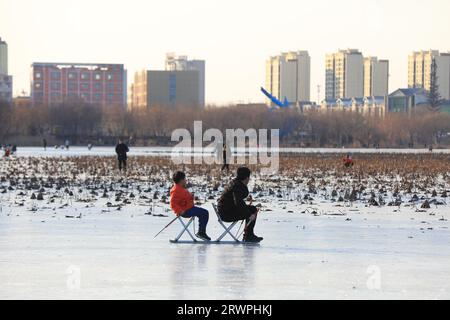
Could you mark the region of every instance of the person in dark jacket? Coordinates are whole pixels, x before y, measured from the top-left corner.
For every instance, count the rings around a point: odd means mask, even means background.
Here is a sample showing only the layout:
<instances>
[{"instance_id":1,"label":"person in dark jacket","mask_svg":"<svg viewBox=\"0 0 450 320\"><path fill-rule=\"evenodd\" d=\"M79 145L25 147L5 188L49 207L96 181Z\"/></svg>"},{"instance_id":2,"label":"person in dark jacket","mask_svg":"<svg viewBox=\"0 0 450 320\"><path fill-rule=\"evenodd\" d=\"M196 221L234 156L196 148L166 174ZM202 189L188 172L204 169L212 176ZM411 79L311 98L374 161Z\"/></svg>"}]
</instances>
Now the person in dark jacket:
<instances>
[{"instance_id":1,"label":"person in dark jacket","mask_svg":"<svg viewBox=\"0 0 450 320\"><path fill-rule=\"evenodd\" d=\"M221 171L222 173L225 169L228 174L229 169L229 165L227 156L230 156L226 153L228 152L228 147L226 143L224 142L223 144L222 151L223 167L222 165Z\"/></svg>"},{"instance_id":2,"label":"person in dark jacket","mask_svg":"<svg viewBox=\"0 0 450 320\"><path fill-rule=\"evenodd\" d=\"M250 195L247 186L250 180L251 171L245 167L240 167L237 171L237 175L224 190L224 191L218 201L218 213L222 220L226 222L231 222L245 220L246 222L246 226L244 230L244 236L243 240L246 242L259 242L264 239L261 237L257 237L254 233L254 227L255 227L258 210L255 206L246 204L244 200Z\"/></svg>"},{"instance_id":3,"label":"person in dark jacket","mask_svg":"<svg viewBox=\"0 0 450 320\"><path fill-rule=\"evenodd\" d=\"M122 171L122 170L126 171L127 152L129 152L129 149L127 145L121 140L119 140L117 145L115 149L118 159L119 170Z\"/></svg>"}]
</instances>

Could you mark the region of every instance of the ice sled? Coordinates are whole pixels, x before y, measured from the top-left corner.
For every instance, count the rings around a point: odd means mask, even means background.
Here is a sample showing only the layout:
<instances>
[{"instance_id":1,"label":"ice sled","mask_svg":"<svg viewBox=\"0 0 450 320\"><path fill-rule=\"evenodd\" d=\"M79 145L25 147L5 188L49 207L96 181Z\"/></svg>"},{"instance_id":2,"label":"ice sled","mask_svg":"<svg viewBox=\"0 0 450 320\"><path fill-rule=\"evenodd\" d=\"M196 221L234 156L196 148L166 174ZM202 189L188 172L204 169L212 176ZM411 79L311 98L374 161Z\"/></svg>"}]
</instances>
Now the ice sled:
<instances>
[{"instance_id":1,"label":"ice sled","mask_svg":"<svg viewBox=\"0 0 450 320\"><path fill-rule=\"evenodd\" d=\"M217 239L210 241L205 241L196 239L193 235L189 229L189 227L192 223L194 221L194 217L190 218L186 224L183 220L183 218L179 217L178 218L183 227L182 231L179 234L175 239L169 240L171 243L184 244L232 244L236 245L240 244L245 245L259 245L259 243L253 243L241 241L231 232L236 225L238 221L233 222L228 225L223 221L218 213L217 206L213 204L213 208L218 220L219 224L223 227L224 231ZM186 231L191 239L192 240L180 240L182 236ZM223 240L228 234L233 240Z\"/></svg>"}]
</instances>

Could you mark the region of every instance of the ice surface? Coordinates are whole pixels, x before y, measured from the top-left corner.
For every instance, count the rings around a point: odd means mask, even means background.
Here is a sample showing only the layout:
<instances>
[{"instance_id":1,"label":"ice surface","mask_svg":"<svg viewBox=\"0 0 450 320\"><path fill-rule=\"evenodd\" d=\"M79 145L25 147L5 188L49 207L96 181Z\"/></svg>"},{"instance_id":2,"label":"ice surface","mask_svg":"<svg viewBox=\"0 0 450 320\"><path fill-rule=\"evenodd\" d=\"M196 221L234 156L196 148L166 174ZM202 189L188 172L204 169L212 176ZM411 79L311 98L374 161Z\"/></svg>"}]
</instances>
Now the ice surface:
<instances>
[{"instance_id":1,"label":"ice surface","mask_svg":"<svg viewBox=\"0 0 450 320\"><path fill-rule=\"evenodd\" d=\"M387 209L351 208L358 211L340 210L345 216L301 214L302 207L292 203L286 207L295 213L287 213L283 210L262 213L256 229L265 239L260 246L190 244L171 244L167 241L178 233L180 226L175 224L157 238L152 238L172 217L157 217L144 215L146 209L141 207L126 207L117 212L101 213L101 209L78 207L36 214L22 210L3 207L0 220L0 299L22 298L68 298L97 299L104 298L157 299L290 299L341 298L372 299L415 298L450 299L449 277L450 256L448 222L438 220L443 216L450 219L448 212L440 212L435 217L425 213L402 212L394 213ZM212 216L208 232L216 237L222 231ZM73 285L73 277L79 273L79 285ZM82 213L82 219L64 217ZM379 273L380 287L373 280Z\"/></svg>"},{"instance_id":2,"label":"ice surface","mask_svg":"<svg viewBox=\"0 0 450 320\"><path fill-rule=\"evenodd\" d=\"M177 222L155 239L154 235L173 218L166 204L157 201L152 215L147 215L150 207L138 198L120 209L106 205L109 199L99 198L92 202L82 202L62 196L52 203L47 200L55 190L45 190L45 201L30 200L30 191L24 197L18 196L18 190L11 191L0 192L0 299L105 299L318 299L450 299L450 258L449 205L433 206L426 210L419 210L405 198L405 205L400 207L367 207L366 200L353 203L330 202L318 194L313 201L298 202L298 194L285 192L282 197L262 195L262 209L255 232L266 239L259 246L190 244L170 244L169 240L177 235L181 227ZM211 212L208 233L214 238L223 232L212 211L211 200L202 205ZM46 155L79 155L90 152L71 147L71 151L47 151ZM19 157L30 155L39 156L45 151L24 148L19 150ZM105 148L104 154L109 156L112 150ZM80 194L87 197L88 191L82 190ZM272 182L266 180L265 185L270 187Z\"/></svg>"}]
</instances>

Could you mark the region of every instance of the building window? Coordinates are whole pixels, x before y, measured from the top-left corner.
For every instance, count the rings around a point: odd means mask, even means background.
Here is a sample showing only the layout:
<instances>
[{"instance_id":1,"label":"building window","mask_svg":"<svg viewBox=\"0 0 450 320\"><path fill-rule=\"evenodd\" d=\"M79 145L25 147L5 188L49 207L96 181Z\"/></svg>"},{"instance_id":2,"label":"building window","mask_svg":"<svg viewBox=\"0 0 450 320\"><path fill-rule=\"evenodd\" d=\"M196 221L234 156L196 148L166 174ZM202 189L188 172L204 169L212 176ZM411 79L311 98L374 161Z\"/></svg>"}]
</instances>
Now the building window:
<instances>
[{"instance_id":1,"label":"building window","mask_svg":"<svg viewBox=\"0 0 450 320\"><path fill-rule=\"evenodd\" d=\"M84 90L89 90L89 84L87 83L81 83L81 89Z\"/></svg>"},{"instance_id":2,"label":"building window","mask_svg":"<svg viewBox=\"0 0 450 320\"><path fill-rule=\"evenodd\" d=\"M84 80L89 80L90 79L90 75L87 73L82 73L81 75L81 79Z\"/></svg>"},{"instance_id":3,"label":"building window","mask_svg":"<svg viewBox=\"0 0 450 320\"><path fill-rule=\"evenodd\" d=\"M36 72L35 74L35 78L37 79L41 79L42 75L40 72Z\"/></svg>"},{"instance_id":4,"label":"building window","mask_svg":"<svg viewBox=\"0 0 450 320\"><path fill-rule=\"evenodd\" d=\"M51 75L51 79L54 80L60 80L61 76L60 72L52 72Z\"/></svg>"},{"instance_id":5,"label":"building window","mask_svg":"<svg viewBox=\"0 0 450 320\"><path fill-rule=\"evenodd\" d=\"M70 91L74 91L78 89L78 87L76 83L70 82L72 83L68 83L68 90Z\"/></svg>"},{"instance_id":6,"label":"building window","mask_svg":"<svg viewBox=\"0 0 450 320\"><path fill-rule=\"evenodd\" d=\"M169 101L171 102L175 102L176 100L176 76L173 74L172 73L169 77Z\"/></svg>"},{"instance_id":7,"label":"building window","mask_svg":"<svg viewBox=\"0 0 450 320\"><path fill-rule=\"evenodd\" d=\"M42 84L40 83L35 83L35 85L34 85L36 89L40 89L42 86Z\"/></svg>"},{"instance_id":8,"label":"building window","mask_svg":"<svg viewBox=\"0 0 450 320\"><path fill-rule=\"evenodd\" d=\"M101 74L100 73L96 73L95 76L95 80L101 80Z\"/></svg>"},{"instance_id":9,"label":"building window","mask_svg":"<svg viewBox=\"0 0 450 320\"><path fill-rule=\"evenodd\" d=\"M99 93L95 93L94 96L94 101L100 101L102 97L103 96Z\"/></svg>"},{"instance_id":10,"label":"building window","mask_svg":"<svg viewBox=\"0 0 450 320\"><path fill-rule=\"evenodd\" d=\"M113 80L113 75L111 74L107 74L107 80L111 80L109 81Z\"/></svg>"},{"instance_id":11,"label":"building window","mask_svg":"<svg viewBox=\"0 0 450 320\"><path fill-rule=\"evenodd\" d=\"M68 75L68 79L75 79L76 78L76 74L72 72L69 72Z\"/></svg>"},{"instance_id":12,"label":"building window","mask_svg":"<svg viewBox=\"0 0 450 320\"><path fill-rule=\"evenodd\" d=\"M114 90L114 84L112 83L108 83L108 89L110 90Z\"/></svg>"},{"instance_id":13,"label":"building window","mask_svg":"<svg viewBox=\"0 0 450 320\"><path fill-rule=\"evenodd\" d=\"M94 85L94 89L97 90L101 90L101 84L99 83L95 83Z\"/></svg>"},{"instance_id":14,"label":"building window","mask_svg":"<svg viewBox=\"0 0 450 320\"><path fill-rule=\"evenodd\" d=\"M61 88L61 84L58 82L51 82L51 85L50 86L52 90L60 90Z\"/></svg>"}]
</instances>

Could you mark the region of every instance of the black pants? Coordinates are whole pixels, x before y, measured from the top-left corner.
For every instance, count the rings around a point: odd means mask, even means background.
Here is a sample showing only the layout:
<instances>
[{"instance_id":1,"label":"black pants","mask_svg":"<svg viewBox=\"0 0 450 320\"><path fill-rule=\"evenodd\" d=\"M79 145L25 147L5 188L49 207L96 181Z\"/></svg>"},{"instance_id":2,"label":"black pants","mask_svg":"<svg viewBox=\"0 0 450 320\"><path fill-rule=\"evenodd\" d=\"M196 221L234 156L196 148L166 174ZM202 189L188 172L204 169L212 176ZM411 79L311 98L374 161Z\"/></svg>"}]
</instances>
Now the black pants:
<instances>
[{"instance_id":1,"label":"black pants","mask_svg":"<svg viewBox=\"0 0 450 320\"><path fill-rule=\"evenodd\" d=\"M254 206L250 205L248 206L250 213L245 213L241 214L240 212L233 212L230 214L221 214L219 210L219 216L220 214L222 220L226 222L233 222L238 221L245 220L246 225L245 234L248 235L253 235L254 233L254 228L256 224L256 218L254 221L250 222L250 216L257 212L257 208Z\"/></svg>"},{"instance_id":2,"label":"black pants","mask_svg":"<svg viewBox=\"0 0 450 320\"><path fill-rule=\"evenodd\" d=\"M118 159L119 169L121 171L123 170L121 169L126 170L126 159Z\"/></svg>"},{"instance_id":3,"label":"black pants","mask_svg":"<svg viewBox=\"0 0 450 320\"><path fill-rule=\"evenodd\" d=\"M221 169L221 171L225 170L225 168L228 172L229 170L229 164L225 163L224 163Z\"/></svg>"}]
</instances>

